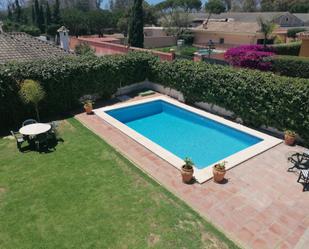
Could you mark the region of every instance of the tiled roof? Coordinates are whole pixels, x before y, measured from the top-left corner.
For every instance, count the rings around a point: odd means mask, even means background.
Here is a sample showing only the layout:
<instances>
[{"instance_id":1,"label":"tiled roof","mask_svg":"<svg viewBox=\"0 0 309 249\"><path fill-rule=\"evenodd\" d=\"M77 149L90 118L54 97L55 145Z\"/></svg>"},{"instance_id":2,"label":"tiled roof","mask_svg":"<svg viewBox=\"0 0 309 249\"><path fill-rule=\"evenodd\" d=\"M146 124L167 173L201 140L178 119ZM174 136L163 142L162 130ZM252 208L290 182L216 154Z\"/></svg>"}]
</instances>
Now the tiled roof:
<instances>
[{"instance_id":1,"label":"tiled roof","mask_svg":"<svg viewBox=\"0 0 309 249\"><path fill-rule=\"evenodd\" d=\"M238 33L258 33L260 29L259 25L257 23L249 22L208 22L207 27L207 29L204 28L203 25L198 26L195 30L202 30L210 32L219 32Z\"/></svg>"},{"instance_id":2,"label":"tiled roof","mask_svg":"<svg viewBox=\"0 0 309 249\"><path fill-rule=\"evenodd\" d=\"M262 17L262 18L270 21L277 17L287 14L289 12L223 12L225 13L217 14L213 14L211 15L211 19L225 19L227 18L235 20L233 21L244 22L256 22L258 17ZM296 13L291 14L294 15L305 23L305 26L309 21L309 13L302 13L304 14ZM196 13L192 14L192 17L196 19L207 19L208 15L208 13L198 12L200 13Z\"/></svg>"},{"instance_id":3,"label":"tiled roof","mask_svg":"<svg viewBox=\"0 0 309 249\"><path fill-rule=\"evenodd\" d=\"M0 33L0 65L10 61L30 61L36 59L41 59L55 57L60 57L65 56L69 54L59 47L50 43L40 40L27 34L18 32L12 33Z\"/></svg>"}]
</instances>

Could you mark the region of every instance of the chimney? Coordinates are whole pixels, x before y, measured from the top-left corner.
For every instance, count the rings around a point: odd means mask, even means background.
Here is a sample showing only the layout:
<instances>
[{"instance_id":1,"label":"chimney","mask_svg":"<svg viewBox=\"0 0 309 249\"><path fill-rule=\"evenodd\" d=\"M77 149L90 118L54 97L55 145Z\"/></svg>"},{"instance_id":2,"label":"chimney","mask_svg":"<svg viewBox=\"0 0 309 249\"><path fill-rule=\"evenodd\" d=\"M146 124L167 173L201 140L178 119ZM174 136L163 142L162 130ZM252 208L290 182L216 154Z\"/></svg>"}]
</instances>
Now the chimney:
<instances>
[{"instance_id":1,"label":"chimney","mask_svg":"<svg viewBox=\"0 0 309 249\"><path fill-rule=\"evenodd\" d=\"M56 31L59 33L60 39L60 44L61 48L65 50L67 53L69 50L69 30L65 27L63 26Z\"/></svg>"}]
</instances>

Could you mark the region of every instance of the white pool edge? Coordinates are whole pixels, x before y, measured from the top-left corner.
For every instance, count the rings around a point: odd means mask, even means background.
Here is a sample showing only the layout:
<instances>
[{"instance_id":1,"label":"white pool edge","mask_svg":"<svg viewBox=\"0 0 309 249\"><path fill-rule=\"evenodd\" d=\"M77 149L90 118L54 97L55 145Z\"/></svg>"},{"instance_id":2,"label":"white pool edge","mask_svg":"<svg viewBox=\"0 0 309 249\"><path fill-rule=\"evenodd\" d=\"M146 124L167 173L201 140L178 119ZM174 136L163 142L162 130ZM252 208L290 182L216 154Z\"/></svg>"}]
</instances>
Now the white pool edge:
<instances>
[{"instance_id":1,"label":"white pool edge","mask_svg":"<svg viewBox=\"0 0 309 249\"><path fill-rule=\"evenodd\" d=\"M251 158L283 142L281 140L258 131L228 120L221 117L196 108L192 107L170 98L163 96L156 96L158 97L147 98L130 102L116 104L101 108L95 109L94 112L96 115L139 143L178 169L184 164L183 160L154 142L107 114L104 112L116 109L154 101L157 100L162 100L179 107L192 112L213 120L253 136L254 136L264 140L248 148L234 154L219 161L227 161L226 170L230 169ZM213 177L212 170L212 166L218 162L216 162L203 169L194 168L194 176L199 183L205 182Z\"/></svg>"}]
</instances>

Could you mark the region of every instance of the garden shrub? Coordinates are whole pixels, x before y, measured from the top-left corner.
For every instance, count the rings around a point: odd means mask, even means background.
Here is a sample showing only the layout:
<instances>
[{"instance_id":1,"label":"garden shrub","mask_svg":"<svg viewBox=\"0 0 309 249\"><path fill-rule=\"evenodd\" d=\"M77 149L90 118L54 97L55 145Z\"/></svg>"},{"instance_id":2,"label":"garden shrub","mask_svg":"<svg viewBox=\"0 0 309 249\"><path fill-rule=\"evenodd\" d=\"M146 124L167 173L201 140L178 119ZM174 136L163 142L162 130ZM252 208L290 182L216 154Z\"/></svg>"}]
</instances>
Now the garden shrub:
<instances>
[{"instance_id":1,"label":"garden shrub","mask_svg":"<svg viewBox=\"0 0 309 249\"><path fill-rule=\"evenodd\" d=\"M40 112L43 118L52 115L58 115L80 106L78 100L82 95L96 93L102 98L107 98L114 94L119 87L142 81L147 78L152 81L183 92L187 102L192 103L201 101L216 104L234 112L237 117L241 117L245 123L257 127L261 125L271 126L280 130L289 129L296 131L309 145L309 79L291 78L276 75L272 73L261 72L257 70L239 69L217 65L213 65L202 62L198 63L187 60L182 60L171 62L161 62L155 57L149 54L141 53L129 53L128 55L116 56L108 56L99 58L83 57L56 59L26 63L9 64L0 66L0 128L7 130L13 128L12 126L18 127L23 119L31 117L33 110L29 110L21 101L18 95L19 87L18 82L24 79L31 79L39 81L46 92L46 96L40 105Z\"/></svg>"},{"instance_id":2,"label":"garden shrub","mask_svg":"<svg viewBox=\"0 0 309 249\"><path fill-rule=\"evenodd\" d=\"M297 33L299 33L307 30L304 28L291 28L293 29L288 29L287 33L287 37L292 38L296 39L295 38L297 37Z\"/></svg>"},{"instance_id":3,"label":"garden shrub","mask_svg":"<svg viewBox=\"0 0 309 249\"><path fill-rule=\"evenodd\" d=\"M271 47L265 47L261 45L242 45L242 46L231 48L227 50L224 56L227 61L233 66L246 68L257 69L264 71L266 71L270 70L272 65L270 61L265 59L274 55L273 51Z\"/></svg>"},{"instance_id":4,"label":"garden shrub","mask_svg":"<svg viewBox=\"0 0 309 249\"><path fill-rule=\"evenodd\" d=\"M301 42L294 42L290 43L278 44L272 45L275 53L279 55L291 55L298 56L299 54L300 49L301 45Z\"/></svg>"},{"instance_id":5,"label":"garden shrub","mask_svg":"<svg viewBox=\"0 0 309 249\"><path fill-rule=\"evenodd\" d=\"M191 103L198 102L206 102L216 104L229 110L234 112L236 116L241 117L245 123L257 127L263 125L274 127L280 130L289 129L294 130L305 139L307 144L309 144L309 80L305 79L291 78L276 75L255 70L241 69L236 70L230 67L193 62L187 60L171 62L163 62L154 64L150 80L176 89L183 93L187 102Z\"/></svg>"},{"instance_id":6,"label":"garden shrub","mask_svg":"<svg viewBox=\"0 0 309 249\"><path fill-rule=\"evenodd\" d=\"M19 82L25 79L32 79L40 82L46 94L45 98L40 104L40 110L41 118L49 116L62 114L80 106L78 100L82 95L96 93L102 98L109 98L120 87L129 84L142 81L149 75L149 63L156 58L143 53L130 53L125 56L109 56L93 58L94 57L70 57L50 59L23 63L13 63L5 65L0 65L0 130L6 130L19 127L24 118L34 117L35 113L33 107L24 105L21 100L18 94L20 87Z\"/></svg>"},{"instance_id":7,"label":"garden shrub","mask_svg":"<svg viewBox=\"0 0 309 249\"><path fill-rule=\"evenodd\" d=\"M309 58L305 57L291 56L276 56L272 58L273 70L275 72L285 76L294 77L306 78L309 79Z\"/></svg>"}]
</instances>

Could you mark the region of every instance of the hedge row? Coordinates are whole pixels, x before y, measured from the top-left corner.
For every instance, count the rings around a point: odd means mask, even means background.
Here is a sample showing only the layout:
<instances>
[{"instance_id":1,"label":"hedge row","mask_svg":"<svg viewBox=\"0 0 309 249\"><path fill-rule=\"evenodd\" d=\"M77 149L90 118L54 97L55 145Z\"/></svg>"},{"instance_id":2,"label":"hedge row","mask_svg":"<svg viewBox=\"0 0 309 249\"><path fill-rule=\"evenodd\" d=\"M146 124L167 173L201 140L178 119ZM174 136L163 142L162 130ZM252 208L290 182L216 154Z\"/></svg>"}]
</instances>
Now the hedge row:
<instances>
[{"instance_id":1,"label":"hedge row","mask_svg":"<svg viewBox=\"0 0 309 249\"><path fill-rule=\"evenodd\" d=\"M0 66L0 130L16 129L20 125L22 120L30 117L34 114L32 106L25 106L21 101L18 95L19 87L18 82L24 79L31 79L38 80L42 85L47 95L40 105L40 113L42 118L50 116L62 114L76 107L80 106L78 100L82 95L96 93L102 98L108 98L121 86L141 81L145 79L149 73L149 64L154 58L144 54L138 53L125 56L119 56L95 58L91 57L78 57L58 59L51 59L43 61L38 61L30 63L17 63Z\"/></svg>"},{"instance_id":2,"label":"hedge row","mask_svg":"<svg viewBox=\"0 0 309 249\"><path fill-rule=\"evenodd\" d=\"M309 79L309 58L305 57L291 56L277 56L272 58L272 67L273 71L278 73L281 75L283 75L291 77L296 77L305 78Z\"/></svg>"},{"instance_id":3,"label":"hedge row","mask_svg":"<svg viewBox=\"0 0 309 249\"><path fill-rule=\"evenodd\" d=\"M28 78L39 80L47 93L46 97L40 106L41 115L46 117L50 115L63 113L79 106L78 99L82 94L97 93L103 98L108 98L116 91L118 87L141 81L148 77L151 81L174 88L182 92L189 103L204 101L216 104L232 111L246 123L257 127L263 124L282 130L286 128L294 130L309 142L309 79L289 78L252 70L236 69L217 65L213 65L185 60L170 62L161 62L156 58L148 54L138 53L133 53L123 56L96 58L69 58L0 66L0 110L1 128L6 130L15 125L20 125L21 120L32 115L34 110L29 106L24 106L20 101L17 93L19 89L17 81Z\"/></svg>"},{"instance_id":4,"label":"hedge row","mask_svg":"<svg viewBox=\"0 0 309 249\"><path fill-rule=\"evenodd\" d=\"M291 55L298 56L300 51L301 43L302 42L291 42L293 43L280 44L272 45L272 46L274 49L276 54L281 55Z\"/></svg>"},{"instance_id":5,"label":"hedge row","mask_svg":"<svg viewBox=\"0 0 309 249\"><path fill-rule=\"evenodd\" d=\"M279 130L290 129L294 130L304 138L309 145L309 80L305 79L283 77L275 75L271 73L265 73L253 70L235 69L228 67L203 63L195 63L191 61L176 61L172 63L163 62L155 64L153 67L151 80L159 83L163 83L184 93L186 101L193 103L202 101L216 104L234 112L235 114L243 119L245 123L257 127L263 124L269 126L278 128Z\"/></svg>"}]
</instances>

